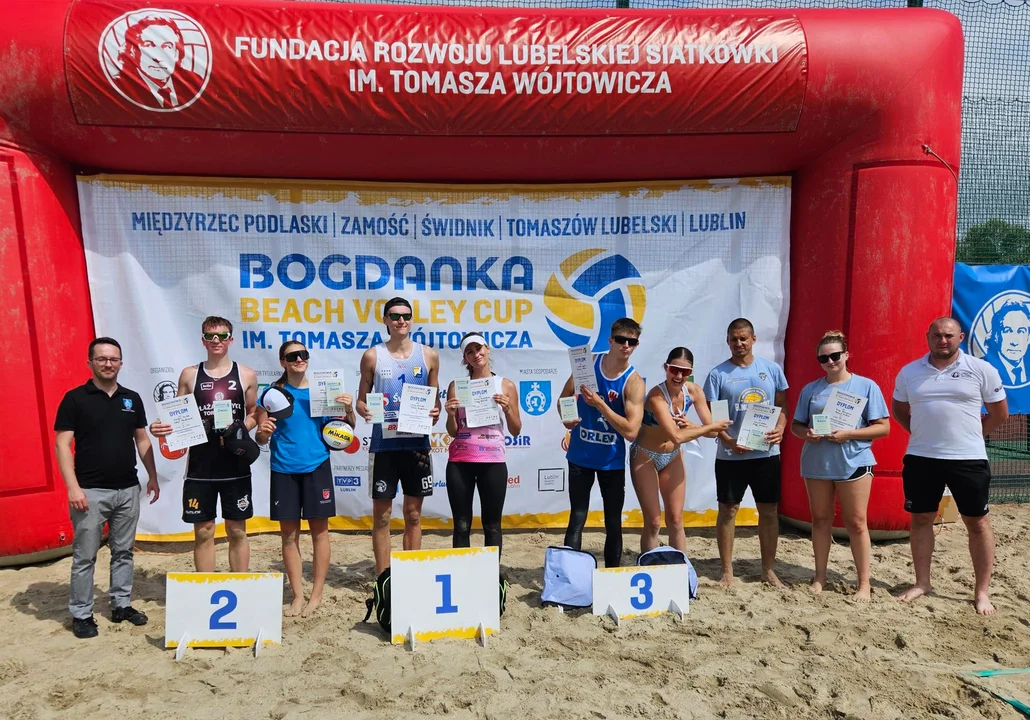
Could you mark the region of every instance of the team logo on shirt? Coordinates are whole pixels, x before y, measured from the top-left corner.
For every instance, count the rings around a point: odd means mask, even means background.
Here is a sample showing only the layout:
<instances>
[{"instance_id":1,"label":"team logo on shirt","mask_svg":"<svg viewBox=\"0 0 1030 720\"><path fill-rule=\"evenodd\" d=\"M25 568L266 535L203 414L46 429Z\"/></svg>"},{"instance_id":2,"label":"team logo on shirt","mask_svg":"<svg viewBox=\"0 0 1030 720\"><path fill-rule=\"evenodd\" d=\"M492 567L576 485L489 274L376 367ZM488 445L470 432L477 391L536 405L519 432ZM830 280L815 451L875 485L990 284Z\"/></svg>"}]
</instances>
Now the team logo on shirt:
<instances>
[{"instance_id":1,"label":"team logo on shirt","mask_svg":"<svg viewBox=\"0 0 1030 720\"><path fill-rule=\"evenodd\" d=\"M413 377L418 378L422 378L423 370L422 366L414 366L412 370Z\"/></svg>"},{"instance_id":2,"label":"team logo on shirt","mask_svg":"<svg viewBox=\"0 0 1030 720\"><path fill-rule=\"evenodd\" d=\"M123 404L123 409L130 412L133 408L133 402L131 398L123 398L122 402Z\"/></svg>"},{"instance_id":3,"label":"team logo on shirt","mask_svg":"<svg viewBox=\"0 0 1030 720\"><path fill-rule=\"evenodd\" d=\"M767 374L764 372L759 372L759 376L760 380L765 381L767 378Z\"/></svg>"},{"instance_id":4,"label":"team logo on shirt","mask_svg":"<svg viewBox=\"0 0 1030 720\"><path fill-rule=\"evenodd\" d=\"M749 387L739 393L735 408L738 412L746 410L746 406L750 404L764 404L768 402L769 398L767 393L761 388L753 387Z\"/></svg>"},{"instance_id":5,"label":"team logo on shirt","mask_svg":"<svg viewBox=\"0 0 1030 720\"><path fill-rule=\"evenodd\" d=\"M618 400L619 396L619 392L613 389L608 389L607 396L609 403L613 403Z\"/></svg>"}]
</instances>

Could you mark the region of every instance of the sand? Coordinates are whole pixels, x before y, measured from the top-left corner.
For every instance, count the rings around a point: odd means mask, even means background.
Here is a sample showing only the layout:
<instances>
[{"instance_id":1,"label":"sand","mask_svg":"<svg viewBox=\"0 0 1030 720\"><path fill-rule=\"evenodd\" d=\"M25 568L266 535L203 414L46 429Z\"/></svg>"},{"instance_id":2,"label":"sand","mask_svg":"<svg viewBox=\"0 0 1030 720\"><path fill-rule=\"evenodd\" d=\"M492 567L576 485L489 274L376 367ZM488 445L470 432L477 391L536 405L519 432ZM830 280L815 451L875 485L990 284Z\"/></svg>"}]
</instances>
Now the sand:
<instances>
[{"instance_id":1,"label":"sand","mask_svg":"<svg viewBox=\"0 0 1030 720\"><path fill-rule=\"evenodd\" d=\"M190 650L180 663L164 647L164 573L192 569L191 553L153 554L153 544L137 555L134 605L150 615L149 626L112 625L107 600L98 587L99 638L79 641L71 635L66 606L70 559L0 572L0 717L17 719L69 717L162 718L397 718L445 715L455 718L1016 718L1019 713L984 689L996 681L962 679L958 673L979 669L1030 667L1030 578L1027 555L1030 507L996 507L992 513L999 542L994 591L997 616L976 617L970 604L972 576L962 524L943 526L938 537L934 579L936 596L905 605L891 597L911 581L912 569L907 541L875 545L872 602L865 606L850 599L854 577L847 544L832 547L829 590L819 597L810 596L811 560L809 539L786 529L780 544L778 575L793 586L784 592L758 584L758 544L754 529L739 529L736 549L738 585L728 591L717 586L716 544L711 530L688 532L690 554L701 577L701 596L683 622L670 616L613 623L583 612L563 614L539 606L544 547L561 541L558 532L508 532L503 560L513 584L501 632L482 648L473 641L442 640L410 650L388 644L378 626L361 622L373 578L368 535L334 533L326 601L314 618L284 618L283 643L254 658L251 650ZM282 570L277 536L253 537L252 570ZM97 563L97 583L106 589L109 557L105 546ZM584 548L600 553L604 535L588 531ZM427 533L425 547L448 547L449 536ZM1030 679L1006 678L1008 692L1030 687ZM626 530L627 562L638 541L634 530ZM225 545L219 545L220 568L226 565Z\"/></svg>"}]
</instances>

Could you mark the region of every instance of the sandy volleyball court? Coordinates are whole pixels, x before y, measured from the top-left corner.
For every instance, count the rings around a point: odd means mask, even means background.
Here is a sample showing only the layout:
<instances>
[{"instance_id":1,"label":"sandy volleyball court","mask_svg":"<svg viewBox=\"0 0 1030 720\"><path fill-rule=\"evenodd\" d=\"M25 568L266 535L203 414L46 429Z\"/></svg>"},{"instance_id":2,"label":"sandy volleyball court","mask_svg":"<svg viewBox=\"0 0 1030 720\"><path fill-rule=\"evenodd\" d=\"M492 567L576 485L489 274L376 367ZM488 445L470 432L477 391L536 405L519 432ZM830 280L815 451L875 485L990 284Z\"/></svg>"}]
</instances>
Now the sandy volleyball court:
<instances>
[{"instance_id":1,"label":"sandy volleyball court","mask_svg":"<svg viewBox=\"0 0 1030 720\"><path fill-rule=\"evenodd\" d=\"M687 541L701 579L701 595L683 624L671 617L625 621L620 629L607 620L580 613L562 615L539 607L544 547L561 541L558 532L508 532L503 560L513 582L501 633L485 649L470 641L445 640L419 646L415 652L388 645L378 626L361 622L373 577L369 536L332 534L333 558L325 602L313 619L284 619L284 643L255 659L249 650L190 650L182 663L163 647L165 572L192 569L192 554L138 554L134 605L150 615L148 627L110 624L106 596L97 603L100 638L77 641L70 632L66 607L70 558L42 566L0 570L0 623L5 635L0 651L0 717L18 719L98 716L124 718L388 718L445 715L457 718L1017 718L1018 712L956 673L976 669L1030 667L1030 507L1005 506L993 509L999 548L993 598L999 612L992 618L976 617L970 603L972 580L964 528L953 524L940 530L935 561L936 596L906 606L891 597L912 579L907 541L873 546L873 602L864 606L849 599L850 551L843 543L832 547L829 591L814 599L807 590L811 564L809 539L789 532L780 542L780 577L793 587L782 592L758 584L758 544L754 529L740 530L737 547L739 583L732 591L720 589L713 532L692 532ZM277 536L253 537L252 570L282 570ZM1016 676L978 682L1028 701L1030 681ZM103 548L96 577L106 589L109 556ZM600 553L603 534L589 531L584 546ZM449 536L431 534L426 547L447 547ZM626 531L626 548L636 548L635 530ZM225 545L219 546L220 566L225 563Z\"/></svg>"}]
</instances>

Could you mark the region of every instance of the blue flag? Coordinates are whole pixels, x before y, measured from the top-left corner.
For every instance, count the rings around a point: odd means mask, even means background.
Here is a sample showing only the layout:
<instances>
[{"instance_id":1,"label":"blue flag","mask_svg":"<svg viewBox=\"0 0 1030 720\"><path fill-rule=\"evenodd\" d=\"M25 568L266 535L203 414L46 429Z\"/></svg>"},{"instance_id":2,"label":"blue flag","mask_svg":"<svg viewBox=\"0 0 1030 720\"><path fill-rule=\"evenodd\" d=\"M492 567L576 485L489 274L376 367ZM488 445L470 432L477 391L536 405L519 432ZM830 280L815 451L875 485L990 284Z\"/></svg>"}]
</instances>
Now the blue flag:
<instances>
[{"instance_id":1,"label":"blue flag","mask_svg":"<svg viewBox=\"0 0 1030 720\"><path fill-rule=\"evenodd\" d=\"M1030 414L1030 360L1027 356L1030 343L1030 266L971 266L956 262L953 298L953 315L959 322L965 335L964 350L976 357L985 359L999 371L1008 400L1009 411L1013 414Z\"/></svg>"}]
</instances>

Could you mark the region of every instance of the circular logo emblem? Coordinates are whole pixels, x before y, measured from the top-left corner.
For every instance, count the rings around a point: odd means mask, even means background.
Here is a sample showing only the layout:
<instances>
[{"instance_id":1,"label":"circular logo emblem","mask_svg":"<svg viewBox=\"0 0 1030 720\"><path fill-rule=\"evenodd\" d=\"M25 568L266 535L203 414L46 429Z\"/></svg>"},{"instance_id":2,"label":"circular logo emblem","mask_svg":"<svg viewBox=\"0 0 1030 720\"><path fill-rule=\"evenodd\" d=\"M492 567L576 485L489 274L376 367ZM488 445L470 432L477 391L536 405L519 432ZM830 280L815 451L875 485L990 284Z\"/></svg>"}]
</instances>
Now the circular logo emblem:
<instances>
[{"instance_id":1,"label":"circular logo emblem","mask_svg":"<svg viewBox=\"0 0 1030 720\"><path fill-rule=\"evenodd\" d=\"M156 385L153 391L153 397L155 402L159 402L175 398L177 394L177 386L174 382L166 380L167 381L162 381Z\"/></svg>"},{"instance_id":2,"label":"circular logo emblem","mask_svg":"<svg viewBox=\"0 0 1030 720\"><path fill-rule=\"evenodd\" d=\"M979 311L971 326L967 343L967 351L975 357L984 359L999 371L1004 388L1020 388L1030 384L1027 352L1030 341L1030 294L1021 291L1009 290L992 297Z\"/></svg>"},{"instance_id":3,"label":"circular logo emblem","mask_svg":"<svg viewBox=\"0 0 1030 720\"><path fill-rule=\"evenodd\" d=\"M645 312L646 298L645 286L638 271L624 256L602 249L587 249L571 255L561 263L559 271L550 276L544 290L544 303L549 312L547 321L555 335L568 347L589 345L595 353L608 350L608 332L612 323L619 318L629 317L641 324Z\"/></svg>"},{"instance_id":4,"label":"circular logo emblem","mask_svg":"<svg viewBox=\"0 0 1030 720\"><path fill-rule=\"evenodd\" d=\"M766 394L762 389L750 387L740 393L738 402L742 404L761 404L766 402L768 398Z\"/></svg>"},{"instance_id":5,"label":"circular logo emblem","mask_svg":"<svg viewBox=\"0 0 1030 720\"><path fill-rule=\"evenodd\" d=\"M174 10L147 8L123 14L107 26L99 41L99 62L106 78L119 94L134 105L155 112L177 112L193 104L205 90L211 75L211 46L207 33L193 18Z\"/></svg>"}]
</instances>

